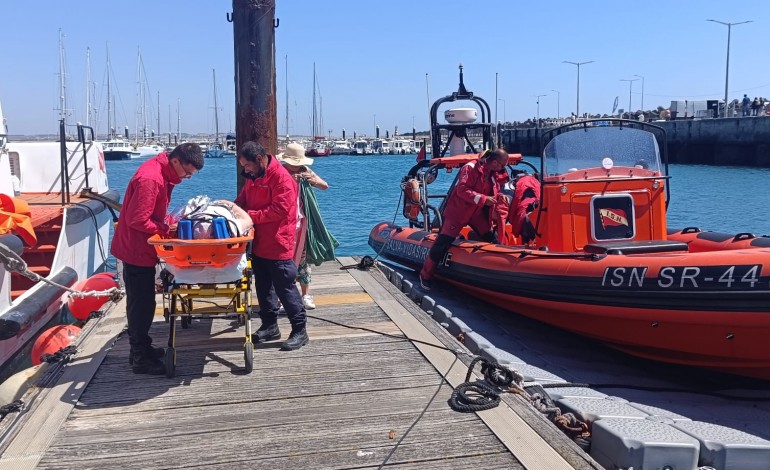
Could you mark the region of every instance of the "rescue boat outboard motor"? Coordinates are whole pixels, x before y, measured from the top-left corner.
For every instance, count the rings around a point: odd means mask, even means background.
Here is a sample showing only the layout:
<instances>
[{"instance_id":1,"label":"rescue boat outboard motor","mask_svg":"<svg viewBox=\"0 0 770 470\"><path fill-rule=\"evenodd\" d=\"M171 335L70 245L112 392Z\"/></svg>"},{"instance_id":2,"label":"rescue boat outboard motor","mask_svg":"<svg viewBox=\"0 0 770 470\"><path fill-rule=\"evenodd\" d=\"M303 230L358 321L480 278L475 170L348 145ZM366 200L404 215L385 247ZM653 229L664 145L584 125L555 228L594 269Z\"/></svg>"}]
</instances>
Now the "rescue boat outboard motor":
<instances>
[{"instance_id":1,"label":"rescue boat outboard motor","mask_svg":"<svg viewBox=\"0 0 770 470\"><path fill-rule=\"evenodd\" d=\"M474 123L477 119L478 115L477 109L473 108L453 108L445 111L444 116L446 121L451 124L456 124L465 125ZM449 144L449 156L459 155L466 153L466 135L464 131L464 127L458 127L453 131Z\"/></svg>"}]
</instances>

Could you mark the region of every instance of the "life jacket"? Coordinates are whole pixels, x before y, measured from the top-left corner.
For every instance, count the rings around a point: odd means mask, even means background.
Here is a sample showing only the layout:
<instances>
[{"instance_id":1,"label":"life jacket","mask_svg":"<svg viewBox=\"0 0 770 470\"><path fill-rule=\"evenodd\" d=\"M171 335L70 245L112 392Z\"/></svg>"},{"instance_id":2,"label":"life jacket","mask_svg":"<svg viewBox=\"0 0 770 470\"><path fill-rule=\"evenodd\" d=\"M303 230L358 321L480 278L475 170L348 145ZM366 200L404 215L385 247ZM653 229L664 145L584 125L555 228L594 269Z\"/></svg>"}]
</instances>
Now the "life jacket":
<instances>
[{"instance_id":1,"label":"life jacket","mask_svg":"<svg viewBox=\"0 0 770 470\"><path fill-rule=\"evenodd\" d=\"M5 194L0 194L0 234L12 232L19 236L29 246L33 246L37 244L37 238L31 220L31 212L28 203L21 199L9 196Z\"/></svg>"},{"instance_id":2,"label":"life jacket","mask_svg":"<svg viewBox=\"0 0 770 470\"><path fill-rule=\"evenodd\" d=\"M515 236L521 236L523 243L527 243L535 238L535 231L528 217L528 215L534 208L540 197L540 181L532 175L523 175L516 182L515 190L508 215L508 219L511 224L512 232Z\"/></svg>"},{"instance_id":3,"label":"life jacket","mask_svg":"<svg viewBox=\"0 0 770 470\"><path fill-rule=\"evenodd\" d=\"M415 222L422 210L420 184L417 178L406 176L402 182L402 186L404 194L403 215L406 218Z\"/></svg>"}]
</instances>

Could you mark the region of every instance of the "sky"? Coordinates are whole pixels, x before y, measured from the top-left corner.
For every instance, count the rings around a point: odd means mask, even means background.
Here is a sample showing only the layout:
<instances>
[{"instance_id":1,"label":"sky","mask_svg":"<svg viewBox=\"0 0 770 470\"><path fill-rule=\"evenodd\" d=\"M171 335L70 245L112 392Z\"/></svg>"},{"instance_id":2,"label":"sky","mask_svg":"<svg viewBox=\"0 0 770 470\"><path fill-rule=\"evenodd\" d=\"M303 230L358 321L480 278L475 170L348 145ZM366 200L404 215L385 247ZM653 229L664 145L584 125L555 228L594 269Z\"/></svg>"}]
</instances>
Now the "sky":
<instances>
[{"instance_id":1,"label":"sky","mask_svg":"<svg viewBox=\"0 0 770 470\"><path fill-rule=\"evenodd\" d=\"M326 135L373 135L375 126L402 133L429 129L429 103L458 89L458 64L464 64L465 86L490 104L493 116L502 121L564 116L577 111L577 67L563 62L594 62L580 66L580 112L610 113L617 96L618 108L631 109L669 107L671 100L703 100L724 98L728 27L706 19L728 22L754 21L731 27L729 99L770 95L770 2L763 0L679 0L671 2L565 1L535 2L492 0L478 3L458 0L396 0L373 2L362 0L276 0L276 90L279 136L287 133L285 115L289 113L289 135L310 135L314 67L315 63ZM110 81L119 129L127 125L133 135L139 117L138 57L141 50L148 126L163 134L176 132L178 123L183 133L214 133L214 88L211 70L216 71L219 130L224 133L234 128L234 67L232 25L225 16L232 11L232 0L135 0L131 2L42 0L4 0L0 41L3 45L0 101L10 134L50 134L58 128L60 36L63 32L68 122L86 122L87 51L89 47L98 132L106 132L106 60L108 48L112 72Z\"/></svg>"}]
</instances>

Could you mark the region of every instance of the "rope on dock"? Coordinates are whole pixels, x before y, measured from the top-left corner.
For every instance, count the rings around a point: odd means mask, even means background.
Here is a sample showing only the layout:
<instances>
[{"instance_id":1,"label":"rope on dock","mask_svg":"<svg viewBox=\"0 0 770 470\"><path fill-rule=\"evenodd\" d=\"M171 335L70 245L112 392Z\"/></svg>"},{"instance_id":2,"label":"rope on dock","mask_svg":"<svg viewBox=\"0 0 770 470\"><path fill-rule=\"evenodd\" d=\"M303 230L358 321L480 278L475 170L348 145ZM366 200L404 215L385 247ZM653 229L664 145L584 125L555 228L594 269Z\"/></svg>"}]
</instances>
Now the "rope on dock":
<instances>
[{"instance_id":1,"label":"rope on dock","mask_svg":"<svg viewBox=\"0 0 770 470\"><path fill-rule=\"evenodd\" d=\"M23 258L4 244L0 243L0 261L5 267L8 272L16 272L35 282L43 282L64 290L69 293L71 297L81 298L88 297L109 297L111 301L116 302L120 300L125 294L125 290L116 287L100 291L80 291L57 283L29 270L27 264Z\"/></svg>"},{"instance_id":2,"label":"rope on dock","mask_svg":"<svg viewBox=\"0 0 770 470\"><path fill-rule=\"evenodd\" d=\"M500 396L511 388L515 384L520 384L524 381L522 375L502 366L495 361L490 361L478 356L473 359L468 367L465 382L457 386L453 391L448 401L449 407L458 412L474 412L492 409L499 405L501 400ZM481 371L484 377L484 381L469 382L477 363L481 363Z\"/></svg>"},{"instance_id":3,"label":"rope on dock","mask_svg":"<svg viewBox=\"0 0 770 470\"><path fill-rule=\"evenodd\" d=\"M10 413L21 411L25 403L21 400L17 400L1 407L0 408L0 422Z\"/></svg>"}]
</instances>

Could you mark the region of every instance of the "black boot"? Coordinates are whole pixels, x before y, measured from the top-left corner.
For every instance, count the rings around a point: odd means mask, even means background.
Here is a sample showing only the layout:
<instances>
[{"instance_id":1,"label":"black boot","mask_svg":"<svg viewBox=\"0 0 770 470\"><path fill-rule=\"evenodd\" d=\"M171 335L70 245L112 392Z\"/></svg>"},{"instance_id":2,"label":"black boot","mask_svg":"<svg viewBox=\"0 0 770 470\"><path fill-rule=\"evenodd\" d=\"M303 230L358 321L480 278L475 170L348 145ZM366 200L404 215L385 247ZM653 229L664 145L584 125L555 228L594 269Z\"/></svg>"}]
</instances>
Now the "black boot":
<instances>
[{"instance_id":1,"label":"black boot","mask_svg":"<svg viewBox=\"0 0 770 470\"><path fill-rule=\"evenodd\" d=\"M132 354L133 363L132 364L132 369L135 374L140 374L161 375L165 373L165 366L164 362L149 354L145 353Z\"/></svg>"},{"instance_id":2,"label":"black boot","mask_svg":"<svg viewBox=\"0 0 770 470\"><path fill-rule=\"evenodd\" d=\"M277 323L269 325L262 325L252 336L252 343L258 343L278 339L282 336L278 327Z\"/></svg>"},{"instance_id":3,"label":"black boot","mask_svg":"<svg viewBox=\"0 0 770 470\"><path fill-rule=\"evenodd\" d=\"M284 351L296 350L307 344L310 341L305 328L300 329L302 330L293 330L288 339L282 344L280 349Z\"/></svg>"},{"instance_id":4,"label":"black boot","mask_svg":"<svg viewBox=\"0 0 770 470\"><path fill-rule=\"evenodd\" d=\"M148 353L150 357L158 359L162 359L165 354L165 349L162 347L149 346ZM134 357L135 353L132 351L129 355L129 365L133 365L134 361Z\"/></svg>"}]
</instances>

